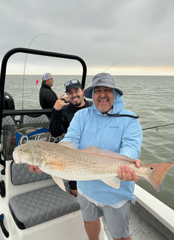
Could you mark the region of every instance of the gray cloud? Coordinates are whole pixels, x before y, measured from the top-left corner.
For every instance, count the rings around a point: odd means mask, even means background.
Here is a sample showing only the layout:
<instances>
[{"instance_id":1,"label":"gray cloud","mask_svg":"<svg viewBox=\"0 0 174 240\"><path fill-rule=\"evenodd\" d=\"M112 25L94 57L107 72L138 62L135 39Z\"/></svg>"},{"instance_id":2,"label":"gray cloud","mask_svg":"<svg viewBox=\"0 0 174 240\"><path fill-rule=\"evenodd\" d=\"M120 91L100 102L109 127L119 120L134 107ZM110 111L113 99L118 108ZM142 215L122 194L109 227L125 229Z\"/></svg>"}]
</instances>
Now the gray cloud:
<instances>
[{"instance_id":1,"label":"gray cloud","mask_svg":"<svg viewBox=\"0 0 174 240\"><path fill-rule=\"evenodd\" d=\"M151 67L160 66L166 67L174 65L174 6L173 0L114 0L98 0L94 1L68 0L46 1L36 0L24 1L16 0L12 2L6 1L0 4L1 37L0 40L0 60L8 50L17 47L28 47L32 39L40 33L48 34L49 36L39 35L32 43L31 48L77 55L81 57L86 61L88 68L99 67L106 68L119 60L119 67L138 66L147 66ZM16 57L14 61L23 64L22 59ZM34 65L38 61L31 57Z\"/></svg>"}]
</instances>

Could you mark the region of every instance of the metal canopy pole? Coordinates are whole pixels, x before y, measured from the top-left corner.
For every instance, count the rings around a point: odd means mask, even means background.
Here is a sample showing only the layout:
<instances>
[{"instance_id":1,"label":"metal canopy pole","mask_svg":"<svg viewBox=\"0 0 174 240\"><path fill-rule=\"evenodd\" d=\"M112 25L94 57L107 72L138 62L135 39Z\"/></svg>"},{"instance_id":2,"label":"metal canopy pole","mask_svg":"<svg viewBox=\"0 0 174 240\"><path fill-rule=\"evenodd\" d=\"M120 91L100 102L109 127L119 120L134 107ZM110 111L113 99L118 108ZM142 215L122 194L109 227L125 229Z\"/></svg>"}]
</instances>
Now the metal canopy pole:
<instances>
[{"instance_id":1,"label":"metal canopy pole","mask_svg":"<svg viewBox=\"0 0 174 240\"><path fill-rule=\"evenodd\" d=\"M85 84L87 69L86 64L83 59L79 57L74 55L70 55L61 53L50 52L46 51L37 50L25 48L16 48L9 51L5 54L3 59L2 62L1 67L0 86L0 126L2 126L3 107L4 88L5 83L6 69L8 60L13 54L18 53L25 53L29 54L45 56L59 58L75 60L79 61L81 63L83 70L82 75L82 79L81 83L83 90L85 86ZM32 114L32 110L30 110L31 112ZM43 109L42 111L44 111Z\"/></svg>"}]
</instances>

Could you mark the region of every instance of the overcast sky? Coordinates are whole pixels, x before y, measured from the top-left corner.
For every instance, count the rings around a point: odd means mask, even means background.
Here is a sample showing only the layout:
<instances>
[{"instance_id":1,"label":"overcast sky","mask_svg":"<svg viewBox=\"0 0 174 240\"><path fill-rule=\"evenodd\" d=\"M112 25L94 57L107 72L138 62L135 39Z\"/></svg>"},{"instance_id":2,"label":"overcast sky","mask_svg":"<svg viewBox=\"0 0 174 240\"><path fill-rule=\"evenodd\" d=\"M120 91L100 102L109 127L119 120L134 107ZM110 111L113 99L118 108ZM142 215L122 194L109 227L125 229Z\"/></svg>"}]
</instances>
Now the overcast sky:
<instances>
[{"instance_id":1,"label":"overcast sky","mask_svg":"<svg viewBox=\"0 0 174 240\"><path fill-rule=\"evenodd\" d=\"M116 75L127 75L132 74L145 75L174 75L174 0L46 0L25 0L5 1L1 0L0 3L0 61L2 61L3 57L10 49L20 47L29 48L40 50L70 54L79 56L86 62L89 76L105 70L110 73ZM49 72L56 74L81 74L81 65L75 61L70 61L27 55L26 64L25 63L26 54L16 54L10 58L7 70L9 74L23 74L25 64L26 74L31 74Z\"/></svg>"}]
</instances>

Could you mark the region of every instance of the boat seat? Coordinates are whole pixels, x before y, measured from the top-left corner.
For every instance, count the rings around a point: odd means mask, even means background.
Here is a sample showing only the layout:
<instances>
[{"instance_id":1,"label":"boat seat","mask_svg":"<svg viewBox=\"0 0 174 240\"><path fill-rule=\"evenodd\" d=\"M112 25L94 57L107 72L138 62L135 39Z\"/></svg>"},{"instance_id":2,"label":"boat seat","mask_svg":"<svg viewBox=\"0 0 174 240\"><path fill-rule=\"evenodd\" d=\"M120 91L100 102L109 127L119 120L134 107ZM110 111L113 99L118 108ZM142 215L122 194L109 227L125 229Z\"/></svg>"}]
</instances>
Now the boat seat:
<instances>
[{"instance_id":1,"label":"boat seat","mask_svg":"<svg viewBox=\"0 0 174 240\"><path fill-rule=\"evenodd\" d=\"M80 209L79 205L74 196L70 194L69 184L67 182L65 183L66 191L65 193L58 185L54 185L36 190L12 197L9 202L9 207L15 222L19 229L26 229L31 227L62 216L71 213Z\"/></svg>"},{"instance_id":2,"label":"boat seat","mask_svg":"<svg viewBox=\"0 0 174 240\"><path fill-rule=\"evenodd\" d=\"M54 185L48 186L43 186L48 183L42 180L50 180L51 176L43 172L39 174L35 172L31 172L28 168L28 164L16 164L13 160L10 166L11 178L12 186L21 186L21 189L25 188L25 191L16 195L11 197L9 201L9 208L11 212L13 218L16 224L19 229L26 229L37 225L54 219L71 213L80 209L79 205L76 201L76 198L71 194L68 182L64 183L67 191L65 193L58 185ZM49 121L46 115L41 117L41 116L35 118L25 115L24 115L21 124L29 124L45 122ZM32 184L35 184L38 180L43 182L42 188L35 189L31 191ZM23 186L21 185L26 184Z\"/></svg>"},{"instance_id":3,"label":"boat seat","mask_svg":"<svg viewBox=\"0 0 174 240\"><path fill-rule=\"evenodd\" d=\"M15 125L16 123L13 117L11 116L7 116L3 118L2 119L2 128L6 125Z\"/></svg>"},{"instance_id":4,"label":"boat seat","mask_svg":"<svg viewBox=\"0 0 174 240\"><path fill-rule=\"evenodd\" d=\"M2 120L1 134L0 139L0 145L1 143L0 150L0 154L4 155L4 152L2 151L3 147L3 128L8 125L16 125L16 123L15 119L11 116L5 116L7 117L3 117Z\"/></svg>"},{"instance_id":5,"label":"boat seat","mask_svg":"<svg viewBox=\"0 0 174 240\"><path fill-rule=\"evenodd\" d=\"M51 177L52 176L43 172L39 173L39 174L36 172L31 172L28 167L28 165L24 163L25 164L17 164L13 161L11 164L11 180L12 184L16 186L19 185L35 182L44 180L53 178Z\"/></svg>"},{"instance_id":6,"label":"boat seat","mask_svg":"<svg viewBox=\"0 0 174 240\"><path fill-rule=\"evenodd\" d=\"M35 172L31 172L28 168L28 165L26 164L17 164L13 161L11 165L11 180L13 185L20 185L35 182L44 180L53 178L51 176L43 172L39 174ZM36 115L33 117L27 115L21 116L19 124L27 124L40 123L44 123L49 122L49 121L48 117L44 114L42 115Z\"/></svg>"},{"instance_id":7,"label":"boat seat","mask_svg":"<svg viewBox=\"0 0 174 240\"><path fill-rule=\"evenodd\" d=\"M44 114L43 114L39 116L38 115L34 116L31 116L33 117L27 115L21 116L19 124L25 124L38 123L42 123L49 122L49 118Z\"/></svg>"}]
</instances>

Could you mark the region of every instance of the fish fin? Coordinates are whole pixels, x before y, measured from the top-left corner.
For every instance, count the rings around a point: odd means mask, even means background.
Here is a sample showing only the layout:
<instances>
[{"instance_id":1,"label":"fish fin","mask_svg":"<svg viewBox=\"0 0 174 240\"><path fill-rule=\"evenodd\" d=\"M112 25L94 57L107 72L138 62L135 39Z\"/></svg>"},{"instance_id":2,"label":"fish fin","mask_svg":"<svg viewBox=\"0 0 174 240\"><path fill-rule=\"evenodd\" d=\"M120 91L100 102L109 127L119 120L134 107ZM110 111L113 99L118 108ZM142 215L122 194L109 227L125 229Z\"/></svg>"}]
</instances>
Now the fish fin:
<instances>
[{"instance_id":1,"label":"fish fin","mask_svg":"<svg viewBox=\"0 0 174 240\"><path fill-rule=\"evenodd\" d=\"M68 147L73 149L77 149L76 145L74 145L76 144L71 141L67 141L65 142L61 142L57 144Z\"/></svg>"},{"instance_id":2,"label":"fish fin","mask_svg":"<svg viewBox=\"0 0 174 240\"><path fill-rule=\"evenodd\" d=\"M102 181L106 184L116 189L118 189L120 186L120 179L117 177L110 177L112 178L102 179L100 180Z\"/></svg>"},{"instance_id":3,"label":"fish fin","mask_svg":"<svg viewBox=\"0 0 174 240\"><path fill-rule=\"evenodd\" d=\"M62 171L63 169L63 164L61 163L56 162L54 165L54 163L50 163L46 162L46 165L50 167L52 169Z\"/></svg>"},{"instance_id":4,"label":"fish fin","mask_svg":"<svg viewBox=\"0 0 174 240\"><path fill-rule=\"evenodd\" d=\"M150 174L143 176L142 177L146 179L158 192L160 192L162 183L165 177L165 176L171 167L174 167L174 163L166 162L164 163L148 164L142 165L148 167L150 168L148 169L152 172Z\"/></svg>"},{"instance_id":5,"label":"fish fin","mask_svg":"<svg viewBox=\"0 0 174 240\"><path fill-rule=\"evenodd\" d=\"M53 179L62 190L66 192L66 191L64 183L62 179L58 177L52 176Z\"/></svg>"},{"instance_id":6,"label":"fish fin","mask_svg":"<svg viewBox=\"0 0 174 240\"><path fill-rule=\"evenodd\" d=\"M90 146L80 151L93 153L99 155L105 156L109 157L108 156L122 160L130 162L135 162L135 159L133 159L124 155L110 150L102 149L96 146L90 145Z\"/></svg>"}]
</instances>

